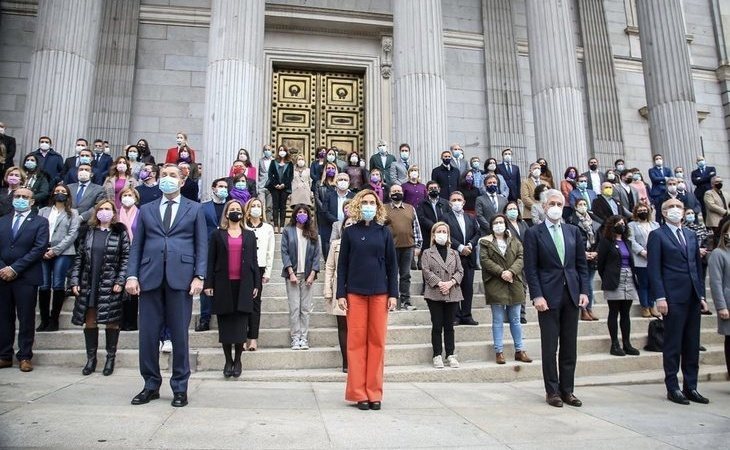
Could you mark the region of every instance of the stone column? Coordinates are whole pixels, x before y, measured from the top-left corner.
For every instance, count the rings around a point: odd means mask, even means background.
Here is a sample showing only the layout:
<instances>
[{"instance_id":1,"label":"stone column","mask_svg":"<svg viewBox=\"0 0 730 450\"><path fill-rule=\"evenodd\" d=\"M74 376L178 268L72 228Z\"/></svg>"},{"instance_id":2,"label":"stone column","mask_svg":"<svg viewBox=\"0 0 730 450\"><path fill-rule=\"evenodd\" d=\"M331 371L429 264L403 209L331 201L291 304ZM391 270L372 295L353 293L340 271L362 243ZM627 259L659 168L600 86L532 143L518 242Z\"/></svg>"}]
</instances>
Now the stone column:
<instances>
[{"instance_id":1,"label":"stone column","mask_svg":"<svg viewBox=\"0 0 730 450\"><path fill-rule=\"evenodd\" d=\"M264 57L263 53L265 8L265 0L212 0L211 5L211 17L204 117L203 146L198 159L203 162L203 188L205 192L214 178L227 175L239 149L246 148L250 153L255 164L260 154L263 143L264 85Z\"/></svg>"},{"instance_id":2,"label":"stone column","mask_svg":"<svg viewBox=\"0 0 730 450\"><path fill-rule=\"evenodd\" d=\"M119 154L126 144L136 143L135 137L130 137L129 132L137 42L138 38L137 33L139 21L140 0L104 2L102 17L103 34L101 32L97 59L97 67L89 133L91 139L101 138L109 141L114 153Z\"/></svg>"},{"instance_id":3,"label":"stone column","mask_svg":"<svg viewBox=\"0 0 730 450\"><path fill-rule=\"evenodd\" d=\"M400 0L393 2L394 46L393 66L394 78L394 146L404 141L411 146L412 161L420 166L425 174L440 163L440 151L448 148L446 127L447 119L444 73L442 9L440 0Z\"/></svg>"},{"instance_id":4,"label":"stone column","mask_svg":"<svg viewBox=\"0 0 730 450\"><path fill-rule=\"evenodd\" d=\"M589 124L590 154L601 161L602 167L612 167L614 160L625 157L622 135L622 127L613 57L603 0L583 0L578 3L583 40L585 75Z\"/></svg>"},{"instance_id":5,"label":"stone column","mask_svg":"<svg viewBox=\"0 0 730 450\"><path fill-rule=\"evenodd\" d=\"M48 135L53 141L53 147L59 152L66 155L73 153L75 139L80 136L86 136L88 132L102 10L102 0L39 0L34 48L30 64L30 73L28 79L23 141L28 151L36 146L40 135Z\"/></svg>"},{"instance_id":6,"label":"stone column","mask_svg":"<svg viewBox=\"0 0 730 450\"><path fill-rule=\"evenodd\" d=\"M587 144L585 132L583 106L583 96L580 87L574 36L575 32L570 13L570 2L566 0L527 0L527 23L529 47L529 54L537 156L546 158L554 173L560 178L565 167L585 161L587 153Z\"/></svg>"},{"instance_id":7,"label":"stone column","mask_svg":"<svg viewBox=\"0 0 730 450\"><path fill-rule=\"evenodd\" d=\"M647 101L650 137L652 153L663 153L667 167L683 166L687 171L694 167L695 157L700 151L700 137L694 89L680 0L637 0L642 61Z\"/></svg>"}]
</instances>

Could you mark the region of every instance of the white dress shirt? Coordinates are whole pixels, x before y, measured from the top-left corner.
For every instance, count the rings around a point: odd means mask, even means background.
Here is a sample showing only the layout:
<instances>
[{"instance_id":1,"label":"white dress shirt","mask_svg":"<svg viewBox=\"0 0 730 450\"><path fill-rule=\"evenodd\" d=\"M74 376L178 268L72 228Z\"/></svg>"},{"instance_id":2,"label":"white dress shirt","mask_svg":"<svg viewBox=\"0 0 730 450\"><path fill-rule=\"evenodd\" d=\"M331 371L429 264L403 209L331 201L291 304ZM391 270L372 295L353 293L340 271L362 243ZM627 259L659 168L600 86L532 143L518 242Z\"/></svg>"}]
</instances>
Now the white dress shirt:
<instances>
[{"instance_id":1,"label":"white dress shirt","mask_svg":"<svg viewBox=\"0 0 730 450\"><path fill-rule=\"evenodd\" d=\"M181 195L179 191L177 196L170 200L173 202L172 207L171 219L170 224L171 226L175 221L176 215L178 211L180 205L181 199ZM160 216L164 224L165 209L166 211L168 198L164 196L161 199L159 211L160 211Z\"/></svg>"}]
</instances>

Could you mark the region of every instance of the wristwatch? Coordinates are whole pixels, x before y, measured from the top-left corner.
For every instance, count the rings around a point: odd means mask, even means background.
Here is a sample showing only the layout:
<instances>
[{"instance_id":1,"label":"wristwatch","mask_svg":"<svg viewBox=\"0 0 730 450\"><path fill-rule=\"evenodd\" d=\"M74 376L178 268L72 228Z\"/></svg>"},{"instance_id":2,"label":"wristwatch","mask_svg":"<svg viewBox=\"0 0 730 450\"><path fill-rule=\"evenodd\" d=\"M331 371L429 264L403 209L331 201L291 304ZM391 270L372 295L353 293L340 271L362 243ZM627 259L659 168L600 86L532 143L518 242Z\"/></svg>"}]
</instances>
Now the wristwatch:
<instances>
[{"instance_id":1,"label":"wristwatch","mask_svg":"<svg viewBox=\"0 0 730 450\"><path fill-rule=\"evenodd\" d=\"M204 281L205 279L205 277L200 275L198 275L194 277L200 280L200 281Z\"/></svg>"}]
</instances>

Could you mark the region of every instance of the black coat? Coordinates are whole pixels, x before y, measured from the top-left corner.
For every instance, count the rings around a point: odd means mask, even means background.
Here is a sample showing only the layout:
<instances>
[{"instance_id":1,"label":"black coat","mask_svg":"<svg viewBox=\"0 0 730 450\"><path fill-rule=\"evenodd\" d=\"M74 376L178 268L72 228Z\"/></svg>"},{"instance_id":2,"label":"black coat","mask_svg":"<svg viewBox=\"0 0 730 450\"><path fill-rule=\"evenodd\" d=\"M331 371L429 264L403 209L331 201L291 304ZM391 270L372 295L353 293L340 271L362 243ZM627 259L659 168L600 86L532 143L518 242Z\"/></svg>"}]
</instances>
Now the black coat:
<instances>
[{"instance_id":1,"label":"black coat","mask_svg":"<svg viewBox=\"0 0 730 450\"><path fill-rule=\"evenodd\" d=\"M601 278L602 290L614 290L619 287L621 268L621 255L619 250L617 241L608 238L604 238L599 241L598 246L597 269ZM629 251L629 257L630 265L634 279L635 287L637 284L634 265L630 242L624 241Z\"/></svg>"},{"instance_id":2,"label":"black coat","mask_svg":"<svg viewBox=\"0 0 730 450\"><path fill-rule=\"evenodd\" d=\"M255 232L248 230L242 230L243 242L239 295L237 299L232 298L231 281L229 277L228 252L228 231L219 229L211 233L208 248L208 256L207 273L205 281L205 289L214 289L212 305L212 314L228 314L236 312L251 313L253 309L253 289L261 290L261 281L259 265L257 258L257 244Z\"/></svg>"},{"instance_id":3,"label":"black coat","mask_svg":"<svg viewBox=\"0 0 730 450\"><path fill-rule=\"evenodd\" d=\"M111 324L118 323L122 316L122 303L124 292L114 293L113 289L114 285L125 286L130 245L128 233L125 225L121 223L115 223L110 226L110 232L106 240L106 250L103 258L101 275L98 285L98 294L96 298L97 324ZM84 325L89 295L92 284L91 279L92 268L91 263L93 236L95 235L90 227L87 232L79 239L79 247L69 274L68 283L70 287L79 286L80 293L75 302L72 318L72 323L76 325Z\"/></svg>"},{"instance_id":4,"label":"black coat","mask_svg":"<svg viewBox=\"0 0 730 450\"><path fill-rule=\"evenodd\" d=\"M440 197L446 200L448 200L452 192L458 190L460 175L459 170L453 167L447 168L442 164L441 164L432 170L431 179L432 180L437 182L440 188Z\"/></svg>"},{"instance_id":5,"label":"black coat","mask_svg":"<svg viewBox=\"0 0 730 450\"><path fill-rule=\"evenodd\" d=\"M425 249L430 247L431 243L431 231L433 226L436 222L444 220L444 216L451 209L448 201L440 197L436 205L436 215L434 215L434 209L429 197L426 197L416 208L416 212L421 230L422 231L423 243L422 248Z\"/></svg>"},{"instance_id":6,"label":"black coat","mask_svg":"<svg viewBox=\"0 0 730 450\"><path fill-rule=\"evenodd\" d=\"M269 167L269 174L268 181L265 187L270 191L275 190L275 186L281 184L285 186L283 190L289 193L291 193L293 177L293 165L291 162L287 162L285 166L281 178L279 174L277 167L279 163L278 161L272 161Z\"/></svg>"}]
</instances>

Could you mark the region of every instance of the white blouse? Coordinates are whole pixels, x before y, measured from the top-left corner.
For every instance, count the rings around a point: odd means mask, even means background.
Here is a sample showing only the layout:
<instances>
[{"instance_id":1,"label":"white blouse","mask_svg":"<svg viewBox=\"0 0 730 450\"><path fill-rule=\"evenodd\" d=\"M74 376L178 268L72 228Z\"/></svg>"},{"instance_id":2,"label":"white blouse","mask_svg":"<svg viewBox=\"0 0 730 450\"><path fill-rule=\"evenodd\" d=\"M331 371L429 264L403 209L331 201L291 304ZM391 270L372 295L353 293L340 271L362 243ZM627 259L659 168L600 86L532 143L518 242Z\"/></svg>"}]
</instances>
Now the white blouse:
<instances>
[{"instance_id":1,"label":"white blouse","mask_svg":"<svg viewBox=\"0 0 730 450\"><path fill-rule=\"evenodd\" d=\"M246 229L253 231L257 239L257 257L259 267L266 267L263 276L270 279L271 275L274 258L275 240L274 230L273 226L267 223L262 223L260 227L253 228L246 226Z\"/></svg>"}]
</instances>

